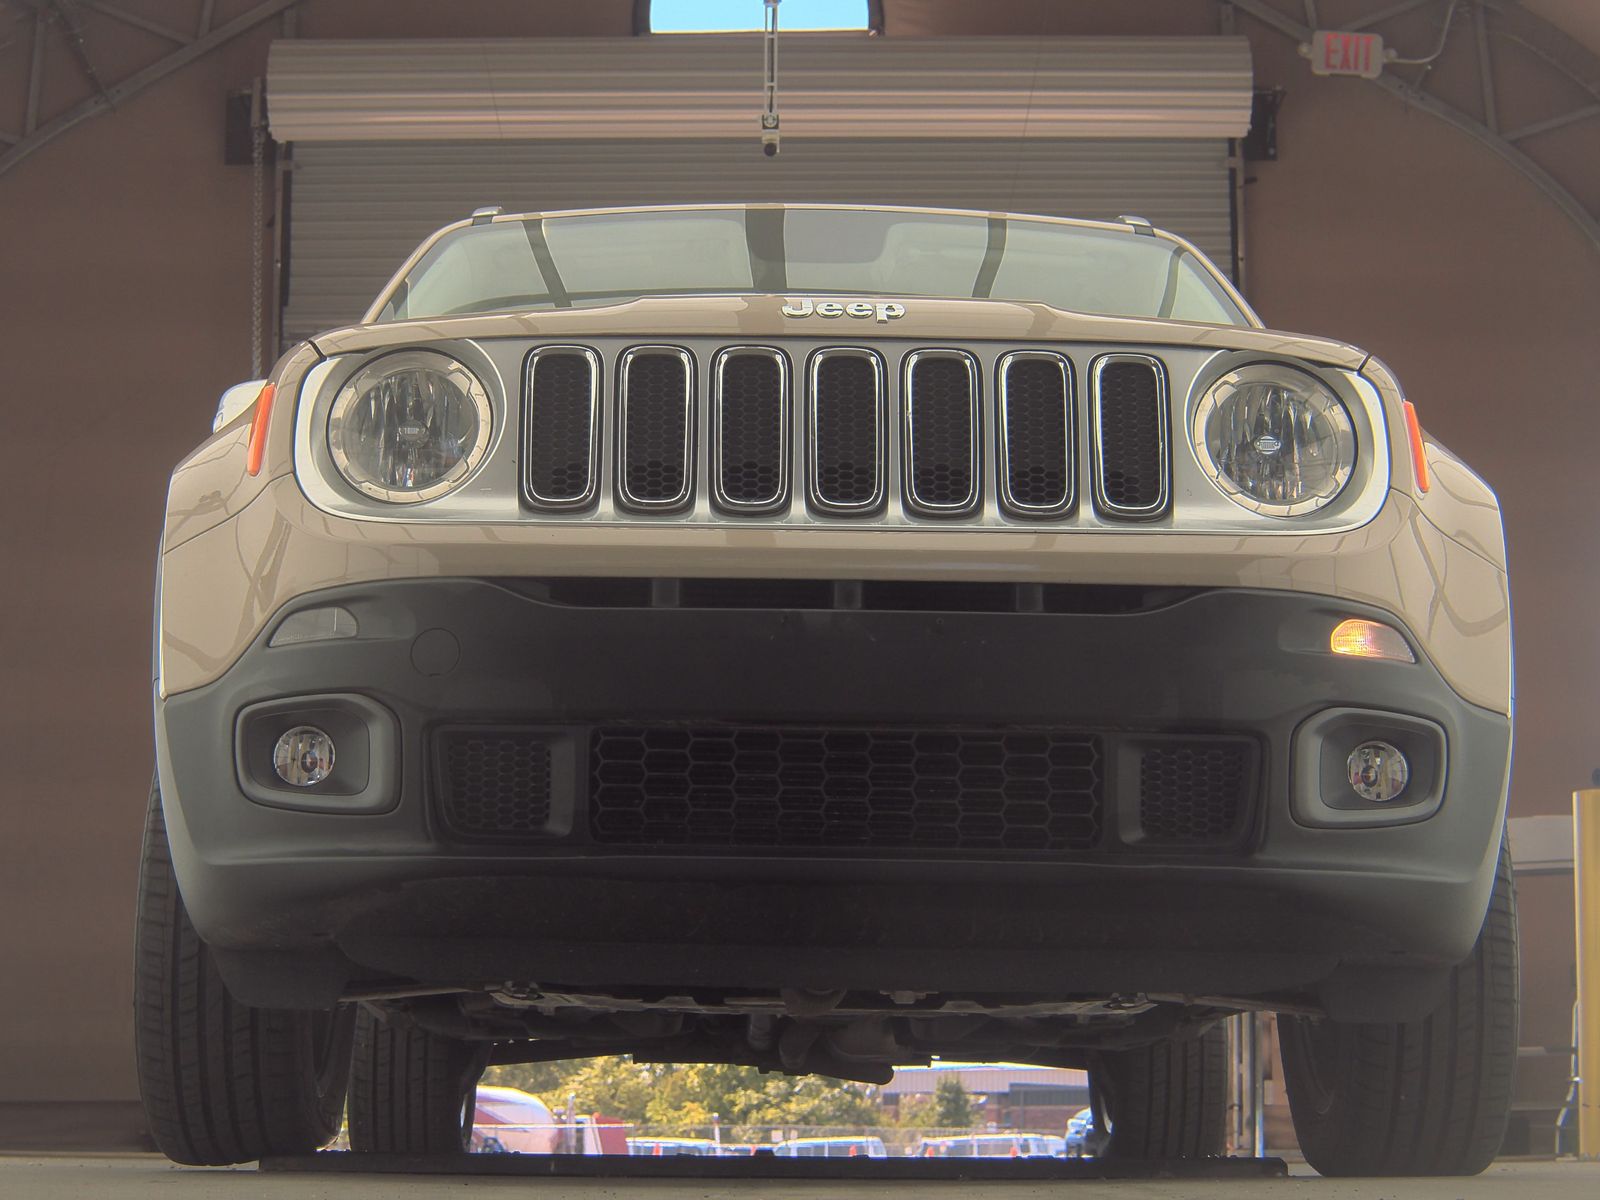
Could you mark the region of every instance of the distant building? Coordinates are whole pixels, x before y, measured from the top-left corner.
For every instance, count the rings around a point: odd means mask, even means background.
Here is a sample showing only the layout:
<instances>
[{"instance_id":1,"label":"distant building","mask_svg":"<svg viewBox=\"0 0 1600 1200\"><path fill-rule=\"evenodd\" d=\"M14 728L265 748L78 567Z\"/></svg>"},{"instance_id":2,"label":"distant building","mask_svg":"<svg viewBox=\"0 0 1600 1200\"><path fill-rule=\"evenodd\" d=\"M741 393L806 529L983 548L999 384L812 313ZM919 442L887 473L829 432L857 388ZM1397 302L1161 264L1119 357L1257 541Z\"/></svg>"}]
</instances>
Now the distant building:
<instances>
[{"instance_id":1,"label":"distant building","mask_svg":"<svg viewBox=\"0 0 1600 1200\"><path fill-rule=\"evenodd\" d=\"M953 1077L959 1080L979 1115L979 1128L1061 1133L1069 1116L1090 1103L1086 1071L1071 1069L1003 1064L938 1063L927 1067L899 1068L890 1082L879 1089L880 1102L888 1115L897 1116L903 1101L908 1097L932 1096L942 1079Z\"/></svg>"}]
</instances>

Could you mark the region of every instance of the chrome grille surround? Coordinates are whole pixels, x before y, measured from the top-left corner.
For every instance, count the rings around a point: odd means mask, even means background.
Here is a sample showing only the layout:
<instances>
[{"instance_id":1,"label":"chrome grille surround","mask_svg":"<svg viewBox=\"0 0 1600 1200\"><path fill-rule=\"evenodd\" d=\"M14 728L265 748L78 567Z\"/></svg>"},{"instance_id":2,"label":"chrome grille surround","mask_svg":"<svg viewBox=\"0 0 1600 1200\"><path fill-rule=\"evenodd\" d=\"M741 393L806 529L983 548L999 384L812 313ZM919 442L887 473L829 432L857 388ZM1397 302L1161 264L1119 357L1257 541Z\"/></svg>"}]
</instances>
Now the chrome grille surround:
<instances>
[{"instance_id":1,"label":"chrome grille surround","mask_svg":"<svg viewBox=\"0 0 1600 1200\"><path fill-rule=\"evenodd\" d=\"M1070 513L1076 503L1077 417L1075 379L1071 360L1056 352L1025 350L1003 354L996 364L996 378L998 435L997 440L997 482L1000 505L1007 515L1038 520ZM1039 363L1058 368L1061 382L1063 478L1060 501L1049 504L1024 502L1015 495L1014 479L1022 467L1013 456L1012 434L1021 422L1021 414L1013 415L1012 369L1030 363Z\"/></svg>"},{"instance_id":2,"label":"chrome grille surround","mask_svg":"<svg viewBox=\"0 0 1600 1200\"><path fill-rule=\"evenodd\" d=\"M641 345L627 349L619 359L617 395L617 461L616 488L619 501L625 507L636 510L670 512L686 506L693 497L695 478L696 376L694 355L681 347L669 345ZM669 492L665 487L656 495L642 495L636 486L640 467L650 468L633 458L634 444L630 441L629 424L630 410L634 402L631 392L631 375L639 363L655 358L674 359L681 363L683 374L681 449L681 465L677 467L677 487ZM633 437L641 437L646 414L642 412L635 415ZM674 472L672 461L664 459L660 468L669 482Z\"/></svg>"},{"instance_id":3,"label":"chrome grille surround","mask_svg":"<svg viewBox=\"0 0 1600 1200\"><path fill-rule=\"evenodd\" d=\"M598 354L587 346L558 344L538 347L529 355L525 379L522 428L523 469L522 478L524 498L534 507L553 510L584 509L594 504L599 492L601 440L600 412L601 364ZM539 490L536 484L534 465L539 454L539 422L536 416L537 372L541 363L549 363L559 357L580 357L587 363L589 374L589 392L586 451L582 456L587 462L587 476L584 488L563 495Z\"/></svg>"},{"instance_id":4,"label":"chrome grille surround","mask_svg":"<svg viewBox=\"0 0 1600 1200\"><path fill-rule=\"evenodd\" d=\"M789 505L792 420L792 397L788 356L778 348L761 345L735 345L722 348L716 353L711 370L712 388L712 441L710 475L716 507L732 513L754 515L781 510ZM727 412L729 393L727 373L730 362L740 358L765 358L775 365L777 373L775 484L769 495L754 499L730 496L727 456L731 445L741 441L743 437L730 435Z\"/></svg>"},{"instance_id":5,"label":"chrome grille surround","mask_svg":"<svg viewBox=\"0 0 1600 1200\"><path fill-rule=\"evenodd\" d=\"M809 359L806 415L808 480L808 499L812 508L832 515L865 515L877 512L884 504L886 495L887 456L885 367L881 355L870 347L834 346L815 350ZM837 359L859 359L871 365L873 444L872 451L873 488L870 495L859 500L850 500L828 495L829 485L824 484L823 473L831 465L823 460L830 455L821 445L824 436L835 437L832 428L840 414L826 411L831 398L823 395L821 376L826 364Z\"/></svg>"},{"instance_id":6,"label":"chrome grille surround","mask_svg":"<svg viewBox=\"0 0 1600 1200\"><path fill-rule=\"evenodd\" d=\"M915 350L904 358L902 390L904 419L902 461L904 465L902 473L907 508L922 515L956 517L968 515L976 510L982 495L982 420L980 378L976 360L970 353L954 349L933 348ZM925 467L919 461L918 446L937 439L926 430L931 421L947 421L951 415L924 412L921 419L925 427L919 432L917 378L920 368L936 363L953 361L962 364L966 374L965 437L953 440L964 441L967 483L964 495L952 501L938 501L921 494L918 480ZM930 398L920 401L924 408L935 402ZM927 446L923 453L932 453L932 446Z\"/></svg>"},{"instance_id":7,"label":"chrome grille surround","mask_svg":"<svg viewBox=\"0 0 1600 1200\"><path fill-rule=\"evenodd\" d=\"M1090 411L1093 434L1092 463L1095 507L1106 516L1122 520L1154 520L1166 514L1171 499L1170 406L1166 369L1161 359L1146 354L1117 352L1101 355L1093 361L1090 371ZM1131 506L1108 494L1108 441L1115 442L1116 434L1108 437L1104 400L1104 375L1108 368L1123 365L1141 366L1150 371L1154 384L1152 407L1156 430L1154 470L1158 481L1155 495L1149 502ZM1133 449L1142 451L1148 448L1148 438L1142 446Z\"/></svg>"}]
</instances>

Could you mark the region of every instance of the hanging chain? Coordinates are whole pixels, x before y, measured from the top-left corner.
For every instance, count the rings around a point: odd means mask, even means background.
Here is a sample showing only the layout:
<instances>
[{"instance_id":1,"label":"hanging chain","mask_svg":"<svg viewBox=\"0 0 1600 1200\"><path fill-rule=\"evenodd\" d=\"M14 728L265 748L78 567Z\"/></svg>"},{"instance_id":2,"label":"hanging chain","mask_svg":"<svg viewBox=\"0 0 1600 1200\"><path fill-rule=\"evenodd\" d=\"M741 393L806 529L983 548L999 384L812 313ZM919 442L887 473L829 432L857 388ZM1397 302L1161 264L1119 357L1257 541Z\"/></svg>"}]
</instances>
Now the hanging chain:
<instances>
[{"instance_id":1,"label":"hanging chain","mask_svg":"<svg viewBox=\"0 0 1600 1200\"><path fill-rule=\"evenodd\" d=\"M250 228L251 346L251 378L258 378L266 371L263 356L264 316L263 312L264 268L262 249L265 197L265 156L266 130L257 106L252 104L252 172Z\"/></svg>"}]
</instances>

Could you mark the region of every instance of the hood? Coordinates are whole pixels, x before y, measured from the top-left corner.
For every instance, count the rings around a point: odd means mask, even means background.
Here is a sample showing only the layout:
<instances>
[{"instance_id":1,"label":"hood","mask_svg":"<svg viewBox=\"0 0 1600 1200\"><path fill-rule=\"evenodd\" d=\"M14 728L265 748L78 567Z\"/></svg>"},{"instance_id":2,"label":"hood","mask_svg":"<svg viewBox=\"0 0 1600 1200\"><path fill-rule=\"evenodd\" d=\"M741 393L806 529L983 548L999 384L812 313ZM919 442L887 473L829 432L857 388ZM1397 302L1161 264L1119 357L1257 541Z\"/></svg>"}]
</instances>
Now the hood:
<instances>
[{"instance_id":1,"label":"hood","mask_svg":"<svg viewBox=\"0 0 1600 1200\"><path fill-rule=\"evenodd\" d=\"M428 341L504 339L572 340L617 335L658 339L717 336L746 341L803 337L844 342L888 340L1038 342L1241 350L1301 359L1322 365L1357 371L1369 356L1364 351L1336 341L1264 329L1141 318L1110 317L1069 312L1041 304L999 300L806 295L729 295L648 297L608 306L470 315L352 326L320 334L310 340L325 355L360 353ZM830 303L863 311L863 315L832 314Z\"/></svg>"}]
</instances>

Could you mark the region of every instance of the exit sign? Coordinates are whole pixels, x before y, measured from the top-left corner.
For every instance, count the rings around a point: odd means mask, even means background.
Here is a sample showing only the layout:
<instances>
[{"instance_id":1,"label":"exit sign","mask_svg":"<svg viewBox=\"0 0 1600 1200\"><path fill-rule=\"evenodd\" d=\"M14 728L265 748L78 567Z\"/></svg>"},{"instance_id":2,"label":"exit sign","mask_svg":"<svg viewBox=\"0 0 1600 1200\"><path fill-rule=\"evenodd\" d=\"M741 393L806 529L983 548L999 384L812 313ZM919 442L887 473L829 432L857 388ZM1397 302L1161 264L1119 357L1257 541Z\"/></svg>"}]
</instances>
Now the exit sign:
<instances>
[{"instance_id":1,"label":"exit sign","mask_svg":"<svg viewBox=\"0 0 1600 1200\"><path fill-rule=\"evenodd\" d=\"M1381 35L1375 33L1330 31L1319 30L1314 33L1309 55L1313 72L1319 75L1348 75L1375 79L1382 73L1384 64L1384 49Z\"/></svg>"}]
</instances>

